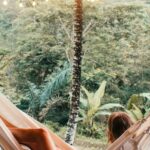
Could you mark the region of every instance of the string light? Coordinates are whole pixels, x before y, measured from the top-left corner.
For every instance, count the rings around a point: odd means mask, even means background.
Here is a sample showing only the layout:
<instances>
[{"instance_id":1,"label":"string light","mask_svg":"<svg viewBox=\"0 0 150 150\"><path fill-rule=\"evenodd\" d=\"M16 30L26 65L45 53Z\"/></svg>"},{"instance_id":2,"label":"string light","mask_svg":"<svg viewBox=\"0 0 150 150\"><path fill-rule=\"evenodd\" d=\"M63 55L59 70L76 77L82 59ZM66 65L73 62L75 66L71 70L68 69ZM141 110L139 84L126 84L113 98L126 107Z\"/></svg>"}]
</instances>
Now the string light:
<instances>
[{"instance_id":1,"label":"string light","mask_svg":"<svg viewBox=\"0 0 150 150\"><path fill-rule=\"evenodd\" d=\"M21 2L20 1L19 6L20 8L24 7L23 3Z\"/></svg>"},{"instance_id":2,"label":"string light","mask_svg":"<svg viewBox=\"0 0 150 150\"><path fill-rule=\"evenodd\" d=\"M4 0L3 3L4 6L7 6L8 5L8 1L6 0Z\"/></svg>"},{"instance_id":3,"label":"string light","mask_svg":"<svg viewBox=\"0 0 150 150\"><path fill-rule=\"evenodd\" d=\"M8 0L3 0L3 5L6 6L8 5ZM20 8L24 7L22 0L20 0L19 6ZM32 5L34 8L37 4L35 0L32 1ZM86 0L90 2L95 2L97 0ZM45 0L45 2L48 2L50 0Z\"/></svg>"},{"instance_id":4,"label":"string light","mask_svg":"<svg viewBox=\"0 0 150 150\"><path fill-rule=\"evenodd\" d=\"M33 0L32 4L34 8L36 6L36 2Z\"/></svg>"},{"instance_id":5,"label":"string light","mask_svg":"<svg viewBox=\"0 0 150 150\"><path fill-rule=\"evenodd\" d=\"M20 0L19 5L20 8L24 7L23 2L24 1Z\"/></svg>"}]
</instances>

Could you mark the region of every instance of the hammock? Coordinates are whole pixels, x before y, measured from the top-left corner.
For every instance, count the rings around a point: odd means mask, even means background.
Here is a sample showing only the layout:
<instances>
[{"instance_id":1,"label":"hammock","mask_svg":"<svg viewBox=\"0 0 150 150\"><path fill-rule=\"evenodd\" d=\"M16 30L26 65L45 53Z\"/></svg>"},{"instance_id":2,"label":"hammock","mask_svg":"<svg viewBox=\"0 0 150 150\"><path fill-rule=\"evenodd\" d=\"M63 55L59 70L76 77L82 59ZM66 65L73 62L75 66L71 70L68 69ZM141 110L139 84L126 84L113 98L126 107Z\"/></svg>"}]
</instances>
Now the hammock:
<instances>
[{"instance_id":1,"label":"hammock","mask_svg":"<svg viewBox=\"0 0 150 150\"><path fill-rule=\"evenodd\" d=\"M150 114L148 117L138 122L131 127L119 138L106 149L109 150L150 150Z\"/></svg>"},{"instance_id":2,"label":"hammock","mask_svg":"<svg viewBox=\"0 0 150 150\"><path fill-rule=\"evenodd\" d=\"M30 147L27 145L29 144L33 145L33 147L39 146L36 150L74 150L74 148L65 142L51 131L43 125L26 114L20 110L8 100L5 96L0 93L0 146L5 150L35 150ZM36 134L37 135L39 135L39 133L42 134L37 138ZM42 145L37 145L40 143L43 143L43 147ZM39 143L35 142L37 140ZM34 136L35 141L33 139ZM44 145L48 145L47 147ZM30 134L33 133L35 134ZM24 146L21 145L23 144Z\"/></svg>"}]
</instances>

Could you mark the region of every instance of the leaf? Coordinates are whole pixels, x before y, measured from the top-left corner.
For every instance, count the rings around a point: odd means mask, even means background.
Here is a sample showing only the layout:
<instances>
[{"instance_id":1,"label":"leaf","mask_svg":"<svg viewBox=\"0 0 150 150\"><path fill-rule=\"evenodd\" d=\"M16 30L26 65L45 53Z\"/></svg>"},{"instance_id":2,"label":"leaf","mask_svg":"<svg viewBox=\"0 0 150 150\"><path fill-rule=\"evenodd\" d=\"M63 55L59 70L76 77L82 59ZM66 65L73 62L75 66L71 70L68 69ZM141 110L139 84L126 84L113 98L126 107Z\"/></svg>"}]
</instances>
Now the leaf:
<instances>
[{"instance_id":1,"label":"leaf","mask_svg":"<svg viewBox=\"0 0 150 150\"><path fill-rule=\"evenodd\" d=\"M105 111L101 111L97 112L94 116L95 117L100 115L104 116L108 116L111 115L111 112Z\"/></svg>"},{"instance_id":2,"label":"leaf","mask_svg":"<svg viewBox=\"0 0 150 150\"><path fill-rule=\"evenodd\" d=\"M132 104L133 108L129 110L125 110L129 115L132 119L132 120L137 121L143 118L144 116L139 108L134 104Z\"/></svg>"},{"instance_id":3,"label":"leaf","mask_svg":"<svg viewBox=\"0 0 150 150\"><path fill-rule=\"evenodd\" d=\"M101 110L108 110L114 108L124 108L122 109L126 108L122 105L117 103L110 103L108 104L103 105L98 109Z\"/></svg>"},{"instance_id":4,"label":"leaf","mask_svg":"<svg viewBox=\"0 0 150 150\"><path fill-rule=\"evenodd\" d=\"M79 122L83 121L84 118L80 117L78 117L77 122Z\"/></svg>"},{"instance_id":5,"label":"leaf","mask_svg":"<svg viewBox=\"0 0 150 150\"><path fill-rule=\"evenodd\" d=\"M79 109L79 111L80 115L84 118L86 118L86 113L83 109Z\"/></svg>"},{"instance_id":6,"label":"leaf","mask_svg":"<svg viewBox=\"0 0 150 150\"><path fill-rule=\"evenodd\" d=\"M143 105L143 101L144 101L142 96L135 94L133 94L128 101L127 107L128 109L132 109L133 105L133 104L137 106Z\"/></svg>"},{"instance_id":7,"label":"leaf","mask_svg":"<svg viewBox=\"0 0 150 150\"><path fill-rule=\"evenodd\" d=\"M137 120L137 118L136 115L131 111L133 110L129 110L125 109L125 111L133 121L134 122L138 121Z\"/></svg>"},{"instance_id":8,"label":"leaf","mask_svg":"<svg viewBox=\"0 0 150 150\"><path fill-rule=\"evenodd\" d=\"M106 83L105 79L101 84L99 88L94 95L94 99L95 107L99 107L100 106L102 97L104 96L106 84Z\"/></svg>"},{"instance_id":9,"label":"leaf","mask_svg":"<svg viewBox=\"0 0 150 150\"><path fill-rule=\"evenodd\" d=\"M147 100L150 100L150 93L140 93L139 95L143 97L147 98Z\"/></svg>"},{"instance_id":10,"label":"leaf","mask_svg":"<svg viewBox=\"0 0 150 150\"><path fill-rule=\"evenodd\" d=\"M45 87L44 88L43 93L41 93L40 100L40 105L42 106L48 101L51 96L52 98L53 93L55 92L63 86L68 82L68 78L70 77L71 67L65 66L64 67L61 71L56 74L52 81L49 81Z\"/></svg>"},{"instance_id":11,"label":"leaf","mask_svg":"<svg viewBox=\"0 0 150 150\"><path fill-rule=\"evenodd\" d=\"M93 96L94 94L89 92L84 86L81 86L81 88L85 93L87 97L87 99L89 106L93 105Z\"/></svg>"},{"instance_id":12,"label":"leaf","mask_svg":"<svg viewBox=\"0 0 150 150\"><path fill-rule=\"evenodd\" d=\"M83 109L85 109L89 107L87 99L85 99L81 97L80 98L80 107Z\"/></svg>"},{"instance_id":13,"label":"leaf","mask_svg":"<svg viewBox=\"0 0 150 150\"><path fill-rule=\"evenodd\" d=\"M132 109L133 112L136 116L138 120L142 119L143 117L143 115L141 111L136 105L132 104L133 106L133 111Z\"/></svg>"}]
</instances>

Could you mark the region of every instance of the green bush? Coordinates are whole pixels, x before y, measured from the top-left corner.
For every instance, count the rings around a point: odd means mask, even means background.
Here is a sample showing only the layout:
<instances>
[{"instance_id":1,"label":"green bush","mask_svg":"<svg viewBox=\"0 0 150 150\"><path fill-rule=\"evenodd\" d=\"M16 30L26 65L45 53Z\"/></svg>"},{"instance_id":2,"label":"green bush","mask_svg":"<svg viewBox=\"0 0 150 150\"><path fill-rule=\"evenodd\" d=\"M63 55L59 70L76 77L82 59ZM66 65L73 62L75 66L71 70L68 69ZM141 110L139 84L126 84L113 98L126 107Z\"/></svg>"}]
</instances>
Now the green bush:
<instances>
[{"instance_id":1,"label":"green bush","mask_svg":"<svg viewBox=\"0 0 150 150\"><path fill-rule=\"evenodd\" d=\"M85 126L85 124L79 123L77 131L77 133L82 135L85 136L95 138L100 139L106 136L106 128L104 124L95 124L91 127L92 126Z\"/></svg>"}]
</instances>

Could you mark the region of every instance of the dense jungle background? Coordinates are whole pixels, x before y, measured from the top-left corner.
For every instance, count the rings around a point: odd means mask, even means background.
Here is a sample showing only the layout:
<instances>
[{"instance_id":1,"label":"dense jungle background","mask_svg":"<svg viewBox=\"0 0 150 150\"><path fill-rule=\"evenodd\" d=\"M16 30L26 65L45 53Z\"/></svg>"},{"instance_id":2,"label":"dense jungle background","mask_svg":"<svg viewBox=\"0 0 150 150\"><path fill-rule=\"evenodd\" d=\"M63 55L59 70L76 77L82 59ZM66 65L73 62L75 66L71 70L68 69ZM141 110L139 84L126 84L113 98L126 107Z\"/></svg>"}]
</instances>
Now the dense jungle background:
<instances>
[{"instance_id":1,"label":"dense jungle background","mask_svg":"<svg viewBox=\"0 0 150 150\"><path fill-rule=\"evenodd\" d=\"M77 131L76 144L80 149L93 150L102 148L107 142L106 124L108 116L111 112L120 110L125 111L136 121L147 115L150 111L150 34L150 0L98 0L93 1L84 0L84 15L83 46L82 77L81 82L82 86L81 90L79 123ZM68 119L70 103L71 71L73 52L73 0L49 0L49 2L39 1L37 7L32 7L29 0L24 7L18 7L18 1L11 0L8 6L0 5L0 91L9 97L16 106L38 120L44 123L61 136L64 137Z\"/></svg>"}]
</instances>

